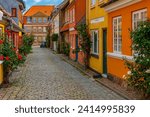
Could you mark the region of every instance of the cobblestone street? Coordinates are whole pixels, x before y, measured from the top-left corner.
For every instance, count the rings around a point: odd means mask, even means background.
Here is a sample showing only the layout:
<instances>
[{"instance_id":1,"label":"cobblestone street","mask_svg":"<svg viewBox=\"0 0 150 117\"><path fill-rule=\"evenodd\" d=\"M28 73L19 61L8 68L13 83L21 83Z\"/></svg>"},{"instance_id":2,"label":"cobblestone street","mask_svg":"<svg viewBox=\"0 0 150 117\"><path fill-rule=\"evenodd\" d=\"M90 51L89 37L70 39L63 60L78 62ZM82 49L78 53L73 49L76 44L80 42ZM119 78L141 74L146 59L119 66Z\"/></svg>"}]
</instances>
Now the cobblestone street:
<instances>
[{"instance_id":1,"label":"cobblestone street","mask_svg":"<svg viewBox=\"0 0 150 117\"><path fill-rule=\"evenodd\" d=\"M17 70L14 71L10 77L11 83L11 85L7 88L1 88L0 91L0 99L12 99L37 100L41 99L43 100L47 99L51 100L60 99L82 99L80 100L94 99L98 100L105 99L124 99L124 98L93 80L89 78L87 76L80 72L69 64L64 61L58 56L54 54L48 49L43 49L36 47L33 48L33 52L29 55L25 64Z\"/></svg>"}]
</instances>

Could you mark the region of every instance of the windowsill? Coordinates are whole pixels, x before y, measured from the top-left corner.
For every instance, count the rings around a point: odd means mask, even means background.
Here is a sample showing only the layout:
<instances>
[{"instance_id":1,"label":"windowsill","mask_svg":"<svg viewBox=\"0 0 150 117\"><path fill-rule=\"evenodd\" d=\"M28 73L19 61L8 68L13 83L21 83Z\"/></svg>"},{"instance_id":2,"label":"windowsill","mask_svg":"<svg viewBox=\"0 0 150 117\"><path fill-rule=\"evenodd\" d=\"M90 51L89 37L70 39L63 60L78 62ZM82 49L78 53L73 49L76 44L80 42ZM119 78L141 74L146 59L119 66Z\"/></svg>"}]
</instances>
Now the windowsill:
<instances>
[{"instance_id":1,"label":"windowsill","mask_svg":"<svg viewBox=\"0 0 150 117\"><path fill-rule=\"evenodd\" d=\"M2 62L4 61L0 61L0 64L4 63Z\"/></svg>"},{"instance_id":2,"label":"windowsill","mask_svg":"<svg viewBox=\"0 0 150 117\"><path fill-rule=\"evenodd\" d=\"M95 58L99 59L99 55L95 54L92 53L91 56Z\"/></svg>"},{"instance_id":3,"label":"windowsill","mask_svg":"<svg viewBox=\"0 0 150 117\"><path fill-rule=\"evenodd\" d=\"M123 59L133 60L133 56L129 56L121 54L115 53L107 52L107 55L110 57L120 59L122 60Z\"/></svg>"}]
</instances>

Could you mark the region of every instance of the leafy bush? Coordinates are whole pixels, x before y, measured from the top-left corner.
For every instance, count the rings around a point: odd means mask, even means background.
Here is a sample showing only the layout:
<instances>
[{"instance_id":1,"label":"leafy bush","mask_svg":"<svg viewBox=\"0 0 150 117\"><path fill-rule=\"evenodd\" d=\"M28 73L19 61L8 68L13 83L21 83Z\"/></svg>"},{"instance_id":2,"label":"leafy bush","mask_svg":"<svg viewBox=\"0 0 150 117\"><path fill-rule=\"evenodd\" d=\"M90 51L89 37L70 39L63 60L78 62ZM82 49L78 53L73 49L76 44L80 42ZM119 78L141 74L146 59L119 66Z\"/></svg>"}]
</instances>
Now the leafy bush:
<instances>
[{"instance_id":1,"label":"leafy bush","mask_svg":"<svg viewBox=\"0 0 150 117\"><path fill-rule=\"evenodd\" d=\"M34 41L34 36L32 35L24 35L23 38L23 45L19 48L19 52L24 55L26 56L26 55L30 53L32 49L32 45Z\"/></svg>"},{"instance_id":2,"label":"leafy bush","mask_svg":"<svg viewBox=\"0 0 150 117\"><path fill-rule=\"evenodd\" d=\"M134 59L134 61L132 61L126 60L126 64L129 70L130 70L126 76L127 80L129 85L132 86L137 89L144 92L144 95L150 95L150 21L145 21L147 22L142 22L138 27L137 29L131 32L131 38L133 43L132 46L132 50L134 50L135 54L133 55Z\"/></svg>"},{"instance_id":3,"label":"leafy bush","mask_svg":"<svg viewBox=\"0 0 150 117\"><path fill-rule=\"evenodd\" d=\"M16 53L16 49L13 44L9 42L6 36L0 39L0 49L1 47L0 52L0 60L5 61L3 62L4 70L4 83L9 83L8 75L10 71L12 71L17 68L17 66L24 62L25 58L21 55L22 54Z\"/></svg>"},{"instance_id":4,"label":"leafy bush","mask_svg":"<svg viewBox=\"0 0 150 117\"><path fill-rule=\"evenodd\" d=\"M54 33L52 36L52 41L58 41L58 34Z\"/></svg>"},{"instance_id":5,"label":"leafy bush","mask_svg":"<svg viewBox=\"0 0 150 117\"><path fill-rule=\"evenodd\" d=\"M70 44L68 43L64 43L63 42L62 47L63 52L62 53L69 57L70 53Z\"/></svg>"}]
</instances>

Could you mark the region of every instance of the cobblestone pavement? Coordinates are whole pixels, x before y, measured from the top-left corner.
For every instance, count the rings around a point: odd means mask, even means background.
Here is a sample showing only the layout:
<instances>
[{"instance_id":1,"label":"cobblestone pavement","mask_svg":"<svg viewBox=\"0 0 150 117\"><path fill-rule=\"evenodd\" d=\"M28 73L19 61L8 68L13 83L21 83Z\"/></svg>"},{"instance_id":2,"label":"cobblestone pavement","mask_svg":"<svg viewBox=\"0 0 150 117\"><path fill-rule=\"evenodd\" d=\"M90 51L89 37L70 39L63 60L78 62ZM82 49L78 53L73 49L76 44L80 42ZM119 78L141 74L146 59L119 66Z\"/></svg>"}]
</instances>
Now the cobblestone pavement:
<instances>
[{"instance_id":1,"label":"cobblestone pavement","mask_svg":"<svg viewBox=\"0 0 150 117\"><path fill-rule=\"evenodd\" d=\"M67 99L65 100L76 99L86 100L90 99L92 100L94 99L98 100L105 99L115 99L113 100L120 99L118 100L124 99L124 98L100 84L93 80L76 69L69 64L64 61L58 56L54 54L48 49L43 49L36 47L37 48L33 48L33 53L29 55L25 65L21 66L19 69L13 72L10 78L11 79L11 83L9 87L7 88L1 88L0 91L0 99L7 99L11 100L15 99L34 100L54 100L58 99L62 100Z\"/></svg>"}]
</instances>

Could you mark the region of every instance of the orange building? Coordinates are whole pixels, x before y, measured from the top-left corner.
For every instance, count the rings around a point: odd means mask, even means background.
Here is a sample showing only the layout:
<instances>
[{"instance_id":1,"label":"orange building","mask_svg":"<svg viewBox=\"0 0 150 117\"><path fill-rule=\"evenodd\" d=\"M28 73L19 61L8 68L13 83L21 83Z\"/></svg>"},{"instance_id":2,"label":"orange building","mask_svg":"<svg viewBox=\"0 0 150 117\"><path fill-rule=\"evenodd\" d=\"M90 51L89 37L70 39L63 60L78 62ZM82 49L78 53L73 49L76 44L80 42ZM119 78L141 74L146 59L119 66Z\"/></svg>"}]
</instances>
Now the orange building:
<instances>
[{"instance_id":1,"label":"orange building","mask_svg":"<svg viewBox=\"0 0 150 117\"><path fill-rule=\"evenodd\" d=\"M129 29L133 31L136 27L137 28L139 21L143 21L150 17L150 1L148 0L110 0L109 2L101 6L102 7L108 12L108 32L107 47L108 51L107 54L108 64L108 76L112 78L122 79L118 81L122 81L123 79L123 75L127 74L128 69L125 67L123 58L125 57L126 58L132 60L133 51L131 49L131 42Z\"/></svg>"},{"instance_id":2,"label":"orange building","mask_svg":"<svg viewBox=\"0 0 150 117\"><path fill-rule=\"evenodd\" d=\"M34 36L35 42L34 40L34 45L39 45L41 42L46 40L47 30L46 30L48 26L49 22L49 19L52 12L54 8L54 6L48 5L49 6L43 5L45 6L33 6L25 13L23 17L24 19L24 24L25 32L28 34L32 33Z\"/></svg>"}]
</instances>

